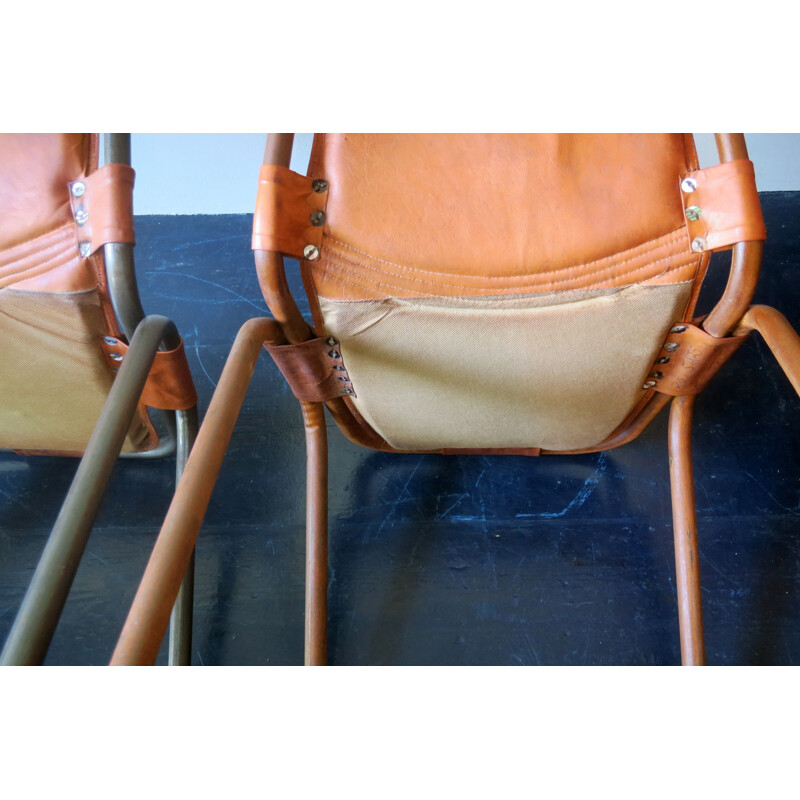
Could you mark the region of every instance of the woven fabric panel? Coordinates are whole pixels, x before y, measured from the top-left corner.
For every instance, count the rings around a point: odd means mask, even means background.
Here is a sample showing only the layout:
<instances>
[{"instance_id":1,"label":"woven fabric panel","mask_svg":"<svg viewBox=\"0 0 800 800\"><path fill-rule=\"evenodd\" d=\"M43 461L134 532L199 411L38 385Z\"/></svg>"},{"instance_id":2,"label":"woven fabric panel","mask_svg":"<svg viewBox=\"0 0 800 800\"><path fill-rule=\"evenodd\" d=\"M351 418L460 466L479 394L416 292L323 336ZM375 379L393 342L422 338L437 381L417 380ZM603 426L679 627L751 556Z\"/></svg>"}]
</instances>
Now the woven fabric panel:
<instances>
[{"instance_id":1,"label":"woven fabric panel","mask_svg":"<svg viewBox=\"0 0 800 800\"><path fill-rule=\"evenodd\" d=\"M113 377L101 346L105 325L97 291L93 289L73 292L40 292L5 288L0 291L0 446L9 449L66 452L80 452L85 449L111 385ZM132 423L123 452L139 451L147 445L148 433L138 414Z\"/></svg>"},{"instance_id":2,"label":"woven fabric panel","mask_svg":"<svg viewBox=\"0 0 800 800\"><path fill-rule=\"evenodd\" d=\"M535 448L568 450L594 446L619 426L643 395L642 386L671 324L683 316L690 296L692 281L675 284L630 286L622 289L598 289L527 296L437 299L411 298L341 301L318 298L327 333L337 338L358 398L352 401L368 423L393 447L405 450L451 448Z\"/></svg>"}]
</instances>

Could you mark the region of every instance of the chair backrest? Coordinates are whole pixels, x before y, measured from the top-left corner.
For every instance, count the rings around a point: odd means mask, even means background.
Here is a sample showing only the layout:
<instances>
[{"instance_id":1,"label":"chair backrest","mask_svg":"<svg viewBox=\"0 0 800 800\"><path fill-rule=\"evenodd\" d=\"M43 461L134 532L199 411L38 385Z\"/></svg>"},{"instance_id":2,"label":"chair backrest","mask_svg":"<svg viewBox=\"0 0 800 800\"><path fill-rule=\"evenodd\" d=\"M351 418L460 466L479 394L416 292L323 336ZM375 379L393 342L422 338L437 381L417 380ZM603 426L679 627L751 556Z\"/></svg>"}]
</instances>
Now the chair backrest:
<instances>
[{"instance_id":1,"label":"chair backrest","mask_svg":"<svg viewBox=\"0 0 800 800\"><path fill-rule=\"evenodd\" d=\"M693 139L686 134L533 134L449 135L323 134L315 137L308 173L313 182L304 203L311 211L301 266L318 335L333 338L347 384L336 418L350 436L364 444L405 451L568 452L601 449L625 430L650 401L657 386L656 362L672 326L691 319L710 250L739 242L726 208L717 211L717 193L697 212L692 202L699 172ZM721 176L710 173L708 185L732 180L755 191L750 162L737 162ZM261 177L285 182L286 176L276 172ZM760 238L757 225L742 238Z\"/></svg>"},{"instance_id":2,"label":"chair backrest","mask_svg":"<svg viewBox=\"0 0 800 800\"><path fill-rule=\"evenodd\" d=\"M0 373L0 447L19 451L77 454L84 450L111 385L118 364L106 338L121 336L108 295L102 248L106 218L101 212L111 179L104 172L101 186L88 180L97 173L98 141L97 134L0 134ZM153 448L159 439L142 405L131 425L123 452L137 452ZM115 173L114 180L133 181L129 174ZM95 213L87 215L91 195ZM129 231L122 240L132 240L132 224Z\"/></svg>"}]
</instances>

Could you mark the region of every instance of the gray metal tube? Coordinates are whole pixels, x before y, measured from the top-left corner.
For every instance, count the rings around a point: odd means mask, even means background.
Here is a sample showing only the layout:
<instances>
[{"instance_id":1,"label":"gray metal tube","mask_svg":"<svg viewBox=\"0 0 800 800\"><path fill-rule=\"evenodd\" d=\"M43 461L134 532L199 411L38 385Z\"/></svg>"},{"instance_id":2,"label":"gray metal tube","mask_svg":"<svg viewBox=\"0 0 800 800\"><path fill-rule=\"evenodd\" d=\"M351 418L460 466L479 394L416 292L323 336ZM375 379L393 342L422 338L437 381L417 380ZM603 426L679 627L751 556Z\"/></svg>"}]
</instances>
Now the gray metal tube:
<instances>
[{"instance_id":1,"label":"gray metal tube","mask_svg":"<svg viewBox=\"0 0 800 800\"><path fill-rule=\"evenodd\" d=\"M165 336L176 335L175 325L164 316L149 316L140 323L109 394L25 596L0 658L1 665L31 665L43 662L86 546L97 511L108 484L112 470L121 450L159 344Z\"/></svg>"}]
</instances>

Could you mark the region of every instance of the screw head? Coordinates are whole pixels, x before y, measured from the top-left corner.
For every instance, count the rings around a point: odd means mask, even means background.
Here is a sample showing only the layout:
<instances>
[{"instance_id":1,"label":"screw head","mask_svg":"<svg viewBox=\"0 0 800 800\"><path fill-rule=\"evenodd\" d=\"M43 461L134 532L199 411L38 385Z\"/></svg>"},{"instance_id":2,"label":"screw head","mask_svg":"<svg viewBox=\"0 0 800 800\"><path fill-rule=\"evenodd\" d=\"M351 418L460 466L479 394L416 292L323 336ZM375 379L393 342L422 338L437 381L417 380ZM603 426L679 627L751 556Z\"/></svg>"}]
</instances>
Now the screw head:
<instances>
[{"instance_id":1,"label":"screw head","mask_svg":"<svg viewBox=\"0 0 800 800\"><path fill-rule=\"evenodd\" d=\"M86 189L86 184L81 181L77 181L72 184L70 188L71 192L74 197L81 197L85 193Z\"/></svg>"},{"instance_id":2,"label":"screw head","mask_svg":"<svg viewBox=\"0 0 800 800\"><path fill-rule=\"evenodd\" d=\"M111 337L107 336L104 337L104 342L109 345L111 346L115 346L117 344L117 340Z\"/></svg>"},{"instance_id":3,"label":"screw head","mask_svg":"<svg viewBox=\"0 0 800 800\"><path fill-rule=\"evenodd\" d=\"M306 245L303 252L305 258L310 261L314 261L318 260L320 256L320 252L318 247L314 245Z\"/></svg>"},{"instance_id":4,"label":"screw head","mask_svg":"<svg viewBox=\"0 0 800 800\"><path fill-rule=\"evenodd\" d=\"M659 379L663 378L663 373L660 371L655 371L651 373L649 377L657 379Z\"/></svg>"},{"instance_id":5,"label":"screw head","mask_svg":"<svg viewBox=\"0 0 800 800\"><path fill-rule=\"evenodd\" d=\"M344 395L349 395L353 393L353 389L345 387L347 388L343 388L341 393Z\"/></svg>"},{"instance_id":6,"label":"screw head","mask_svg":"<svg viewBox=\"0 0 800 800\"><path fill-rule=\"evenodd\" d=\"M86 258L90 256L92 251L91 243L87 241L88 242L79 242L79 253L81 257Z\"/></svg>"},{"instance_id":7,"label":"screw head","mask_svg":"<svg viewBox=\"0 0 800 800\"><path fill-rule=\"evenodd\" d=\"M339 371L345 371L345 369L343 366L339 365L334 365L333 368L334 370Z\"/></svg>"},{"instance_id":8,"label":"screw head","mask_svg":"<svg viewBox=\"0 0 800 800\"><path fill-rule=\"evenodd\" d=\"M703 237L697 237L692 240L691 245L692 251L699 253L704 251L706 248L706 239Z\"/></svg>"},{"instance_id":9,"label":"screw head","mask_svg":"<svg viewBox=\"0 0 800 800\"><path fill-rule=\"evenodd\" d=\"M653 380L649 380L644 383L642 388L645 389L649 389L655 387L657 384L657 382Z\"/></svg>"},{"instance_id":10,"label":"screw head","mask_svg":"<svg viewBox=\"0 0 800 800\"><path fill-rule=\"evenodd\" d=\"M681 190L685 193L690 193L694 192L698 188L698 184L697 180L691 177L687 177L682 180L681 185Z\"/></svg>"},{"instance_id":11,"label":"screw head","mask_svg":"<svg viewBox=\"0 0 800 800\"><path fill-rule=\"evenodd\" d=\"M335 337L331 336L326 339L326 344L333 346L339 344L339 342Z\"/></svg>"},{"instance_id":12,"label":"screw head","mask_svg":"<svg viewBox=\"0 0 800 800\"><path fill-rule=\"evenodd\" d=\"M328 191L328 181L321 179L316 179L312 181L312 188L314 192L318 193L322 193Z\"/></svg>"},{"instance_id":13,"label":"screw head","mask_svg":"<svg viewBox=\"0 0 800 800\"><path fill-rule=\"evenodd\" d=\"M670 329L670 333L675 333L679 334L686 331L688 326L680 324L674 326Z\"/></svg>"},{"instance_id":14,"label":"screw head","mask_svg":"<svg viewBox=\"0 0 800 800\"><path fill-rule=\"evenodd\" d=\"M115 374L119 372L119 368L115 367L114 366L111 370L112 373Z\"/></svg>"},{"instance_id":15,"label":"screw head","mask_svg":"<svg viewBox=\"0 0 800 800\"><path fill-rule=\"evenodd\" d=\"M111 352L113 353L109 353L109 356L112 360L120 362L123 360L123 354L116 352Z\"/></svg>"},{"instance_id":16,"label":"screw head","mask_svg":"<svg viewBox=\"0 0 800 800\"><path fill-rule=\"evenodd\" d=\"M686 218L690 221L696 221L700 219L702 215L702 211L701 208L695 205L690 205L692 206L687 207L685 211Z\"/></svg>"},{"instance_id":17,"label":"screw head","mask_svg":"<svg viewBox=\"0 0 800 800\"><path fill-rule=\"evenodd\" d=\"M333 350L328 351L328 356L334 359L339 359L341 356L339 352L337 350L333 349Z\"/></svg>"},{"instance_id":18,"label":"screw head","mask_svg":"<svg viewBox=\"0 0 800 800\"><path fill-rule=\"evenodd\" d=\"M658 364L665 364L669 362L670 361L670 357L666 356L662 356L658 358L657 358L655 363Z\"/></svg>"},{"instance_id":19,"label":"screw head","mask_svg":"<svg viewBox=\"0 0 800 800\"><path fill-rule=\"evenodd\" d=\"M326 217L324 212L320 210L316 210L310 214L310 220L313 226L318 227L322 226L324 224Z\"/></svg>"},{"instance_id":20,"label":"screw head","mask_svg":"<svg viewBox=\"0 0 800 800\"><path fill-rule=\"evenodd\" d=\"M80 226L84 225L87 221L90 215L86 211L83 206L78 206L74 214L74 218L77 224Z\"/></svg>"},{"instance_id":21,"label":"screw head","mask_svg":"<svg viewBox=\"0 0 800 800\"><path fill-rule=\"evenodd\" d=\"M679 348L679 344L675 342L668 342L664 345L664 349L668 352L675 352Z\"/></svg>"}]
</instances>

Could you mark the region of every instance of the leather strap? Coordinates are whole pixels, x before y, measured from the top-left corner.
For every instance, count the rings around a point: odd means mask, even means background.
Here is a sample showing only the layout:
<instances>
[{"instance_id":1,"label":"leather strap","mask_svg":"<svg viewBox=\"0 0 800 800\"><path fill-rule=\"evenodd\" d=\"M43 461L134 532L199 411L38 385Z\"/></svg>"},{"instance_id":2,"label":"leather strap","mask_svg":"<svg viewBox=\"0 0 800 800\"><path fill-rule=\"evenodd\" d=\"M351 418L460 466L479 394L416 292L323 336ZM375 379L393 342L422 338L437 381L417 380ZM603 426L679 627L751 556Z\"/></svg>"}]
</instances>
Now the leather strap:
<instances>
[{"instance_id":1,"label":"leather strap","mask_svg":"<svg viewBox=\"0 0 800 800\"><path fill-rule=\"evenodd\" d=\"M355 397L356 393L345 368L337 339L329 338L312 339L298 344L280 345L264 345L288 383L296 399L307 402L322 402L344 396Z\"/></svg>"},{"instance_id":2,"label":"leather strap","mask_svg":"<svg viewBox=\"0 0 800 800\"><path fill-rule=\"evenodd\" d=\"M318 258L322 242L328 193L325 181L314 181L285 167L276 165L261 165L259 176L259 182L253 224L252 249L273 251L300 258L309 257L306 248L312 245L317 251L310 260Z\"/></svg>"},{"instance_id":3,"label":"leather strap","mask_svg":"<svg viewBox=\"0 0 800 800\"><path fill-rule=\"evenodd\" d=\"M170 410L183 410L193 407L197 402L197 395L188 365L182 340L178 347L170 351L161 351L157 352L141 396L141 403L149 407ZM108 336L103 339L103 348L110 366L115 370L119 367L128 349L128 345L119 338Z\"/></svg>"},{"instance_id":4,"label":"leather strap","mask_svg":"<svg viewBox=\"0 0 800 800\"><path fill-rule=\"evenodd\" d=\"M749 332L731 337L719 338L713 337L696 324L688 323L676 323L672 328L644 385L645 388L652 388L661 393L673 396L690 395L698 394L746 339Z\"/></svg>"},{"instance_id":5,"label":"leather strap","mask_svg":"<svg viewBox=\"0 0 800 800\"><path fill-rule=\"evenodd\" d=\"M681 194L683 199L688 233L692 243L700 240L701 244L692 248L696 250L712 250L724 248L740 242L766 239L766 230L757 191L753 163L747 159L737 159L708 168L688 173L681 181Z\"/></svg>"},{"instance_id":6,"label":"leather strap","mask_svg":"<svg viewBox=\"0 0 800 800\"><path fill-rule=\"evenodd\" d=\"M135 243L133 219L133 187L136 173L130 166L119 164L109 164L97 170L89 176L69 184L71 205L80 255L85 258L107 243Z\"/></svg>"}]
</instances>

